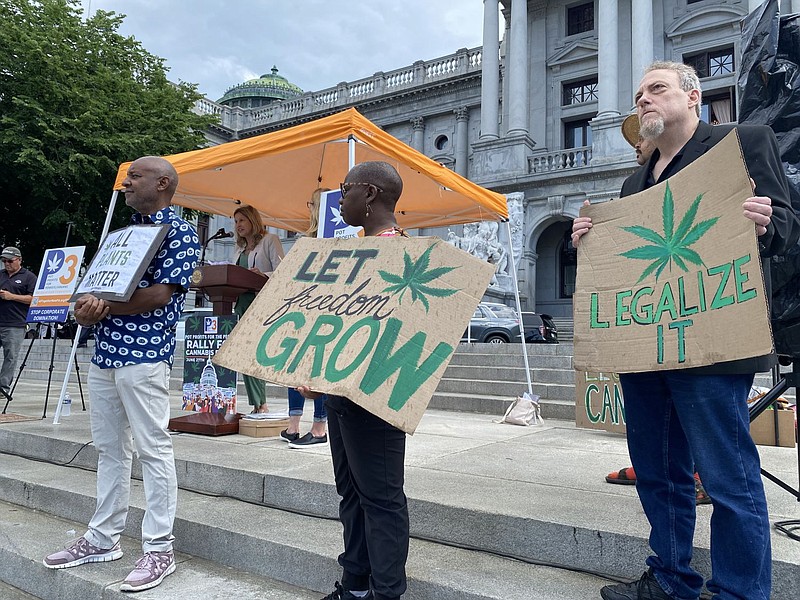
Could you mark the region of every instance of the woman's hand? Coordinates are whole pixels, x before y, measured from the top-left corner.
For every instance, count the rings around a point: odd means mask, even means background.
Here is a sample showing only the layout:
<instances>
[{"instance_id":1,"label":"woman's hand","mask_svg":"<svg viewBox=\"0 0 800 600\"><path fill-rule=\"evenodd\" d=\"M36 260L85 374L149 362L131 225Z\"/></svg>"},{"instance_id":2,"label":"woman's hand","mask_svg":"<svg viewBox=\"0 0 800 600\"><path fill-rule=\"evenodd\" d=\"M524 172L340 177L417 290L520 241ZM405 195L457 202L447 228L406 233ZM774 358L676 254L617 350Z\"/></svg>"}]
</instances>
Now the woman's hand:
<instances>
[{"instance_id":1,"label":"woman's hand","mask_svg":"<svg viewBox=\"0 0 800 600\"><path fill-rule=\"evenodd\" d=\"M319 398L325 394L311 390L309 386L303 385L296 388L299 393L305 398L311 400L315 400Z\"/></svg>"}]
</instances>

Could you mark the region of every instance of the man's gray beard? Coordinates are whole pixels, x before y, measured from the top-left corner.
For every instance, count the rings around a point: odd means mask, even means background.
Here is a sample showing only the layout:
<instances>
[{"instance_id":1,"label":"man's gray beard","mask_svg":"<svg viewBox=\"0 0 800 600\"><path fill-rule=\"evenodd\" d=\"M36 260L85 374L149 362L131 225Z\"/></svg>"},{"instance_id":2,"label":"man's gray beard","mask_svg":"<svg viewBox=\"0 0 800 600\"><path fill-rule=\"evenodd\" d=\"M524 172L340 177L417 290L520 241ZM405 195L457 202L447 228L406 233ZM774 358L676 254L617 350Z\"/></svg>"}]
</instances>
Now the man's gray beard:
<instances>
[{"instance_id":1,"label":"man's gray beard","mask_svg":"<svg viewBox=\"0 0 800 600\"><path fill-rule=\"evenodd\" d=\"M664 119L660 116L657 115L649 117L647 122L640 122L640 135L646 139L653 139L657 138L663 134L665 129Z\"/></svg>"}]
</instances>

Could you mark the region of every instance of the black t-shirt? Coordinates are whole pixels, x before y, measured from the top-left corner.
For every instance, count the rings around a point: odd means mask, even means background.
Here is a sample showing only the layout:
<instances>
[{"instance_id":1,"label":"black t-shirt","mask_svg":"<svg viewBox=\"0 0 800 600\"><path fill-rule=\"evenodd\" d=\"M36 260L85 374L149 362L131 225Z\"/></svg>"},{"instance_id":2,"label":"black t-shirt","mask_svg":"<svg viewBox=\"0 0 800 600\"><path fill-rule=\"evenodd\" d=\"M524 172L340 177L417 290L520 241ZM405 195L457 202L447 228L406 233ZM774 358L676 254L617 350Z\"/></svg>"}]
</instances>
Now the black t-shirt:
<instances>
[{"instance_id":1,"label":"black t-shirt","mask_svg":"<svg viewBox=\"0 0 800 600\"><path fill-rule=\"evenodd\" d=\"M13 275L9 277L8 272L4 269L0 269L0 289L5 290L17 295L31 295L34 293L37 280L37 276L33 273L23 267ZM26 319L29 305L21 302L5 300L0 300L0 327L24 327L26 323Z\"/></svg>"}]
</instances>

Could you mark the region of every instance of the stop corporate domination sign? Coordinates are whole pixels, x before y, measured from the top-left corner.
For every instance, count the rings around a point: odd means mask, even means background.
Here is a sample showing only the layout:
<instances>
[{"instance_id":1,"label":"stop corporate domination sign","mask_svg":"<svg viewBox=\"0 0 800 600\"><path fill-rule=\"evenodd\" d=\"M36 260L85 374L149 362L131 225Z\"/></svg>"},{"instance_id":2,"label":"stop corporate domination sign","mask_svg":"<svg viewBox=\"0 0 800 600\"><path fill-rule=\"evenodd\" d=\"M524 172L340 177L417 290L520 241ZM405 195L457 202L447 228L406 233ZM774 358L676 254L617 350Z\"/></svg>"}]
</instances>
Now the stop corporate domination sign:
<instances>
[{"instance_id":1,"label":"stop corporate domination sign","mask_svg":"<svg viewBox=\"0 0 800 600\"><path fill-rule=\"evenodd\" d=\"M346 240L299 238L212 361L216 364L279 384L290 386L309 385L313 390L345 396L382 419L408 433L413 433L494 271L494 266L475 258L438 238L363 237Z\"/></svg>"},{"instance_id":2,"label":"stop corporate domination sign","mask_svg":"<svg viewBox=\"0 0 800 600\"><path fill-rule=\"evenodd\" d=\"M583 371L623 373L694 367L768 354L772 349L771 331L754 223L743 216L742 203L753 194L735 130L708 152L666 181L623 199L583 208L580 214L592 217L593 227L580 241L574 302L575 368Z\"/></svg>"}]
</instances>

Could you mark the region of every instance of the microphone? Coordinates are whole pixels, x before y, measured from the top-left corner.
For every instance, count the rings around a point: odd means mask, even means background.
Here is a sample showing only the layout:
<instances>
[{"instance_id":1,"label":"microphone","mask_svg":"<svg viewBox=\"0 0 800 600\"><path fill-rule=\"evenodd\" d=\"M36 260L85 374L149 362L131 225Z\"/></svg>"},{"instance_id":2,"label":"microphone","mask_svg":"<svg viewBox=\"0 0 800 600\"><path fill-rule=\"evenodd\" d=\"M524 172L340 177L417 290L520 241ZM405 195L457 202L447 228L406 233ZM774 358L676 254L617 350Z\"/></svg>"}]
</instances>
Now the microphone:
<instances>
[{"instance_id":1,"label":"microphone","mask_svg":"<svg viewBox=\"0 0 800 600\"><path fill-rule=\"evenodd\" d=\"M200 265L204 265L205 263L204 259L207 246L212 241L218 239L226 238L230 238L234 236L233 232L226 232L224 228L220 228L217 232L208 238L205 242L202 247L202 251L199 263Z\"/></svg>"},{"instance_id":2,"label":"microphone","mask_svg":"<svg viewBox=\"0 0 800 600\"><path fill-rule=\"evenodd\" d=\"M224 228L220 228L214 235L207 239L206 243L213 240L217 239L226 238L230 238L234 236L233 232L225 232Z\"/></svg>"}]
</instances>

